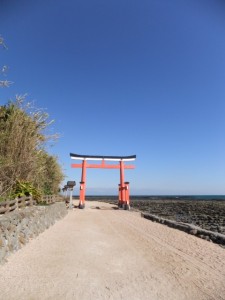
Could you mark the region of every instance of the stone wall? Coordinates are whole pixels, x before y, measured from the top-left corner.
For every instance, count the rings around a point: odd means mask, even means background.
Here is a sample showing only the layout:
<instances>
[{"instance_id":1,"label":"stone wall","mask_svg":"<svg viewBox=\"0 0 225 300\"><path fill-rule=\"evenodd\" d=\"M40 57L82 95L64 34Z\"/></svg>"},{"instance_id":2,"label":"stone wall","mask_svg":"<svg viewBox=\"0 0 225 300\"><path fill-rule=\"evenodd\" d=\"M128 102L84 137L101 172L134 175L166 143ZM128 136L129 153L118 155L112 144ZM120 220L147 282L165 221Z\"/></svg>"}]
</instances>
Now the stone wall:
<instances>
[{"instance_id":1,"label":"stone wall","mask_svg":"<svg viewBox=\"0 0 225 300\"><path fill-rule=\"evenodd\" d=\"M168 226L185 232L196 236L201 238L224 246L225 244L225 235L207 230L205 230L197 226L180 222L178 222L166 219L153 215L145 213L141 213L142 217L143 217L150 220L154 222L157 222Z\"/></svg>"},{"instance_id":2,"label":"stone wall","mask_svg":"<svg viewBox=\"0 0 225 300\"><path fill-rule=\"evenodd\" d=\"M61 219L68 213L64 202L60 202L47 206L37 206L29 207L17 210L7 214L0 216L0 263L5 262L7 257L12 253L16 251L26 244L30 239L35 237L55 223L55 221Z\"/></svg>"}]
</instances>

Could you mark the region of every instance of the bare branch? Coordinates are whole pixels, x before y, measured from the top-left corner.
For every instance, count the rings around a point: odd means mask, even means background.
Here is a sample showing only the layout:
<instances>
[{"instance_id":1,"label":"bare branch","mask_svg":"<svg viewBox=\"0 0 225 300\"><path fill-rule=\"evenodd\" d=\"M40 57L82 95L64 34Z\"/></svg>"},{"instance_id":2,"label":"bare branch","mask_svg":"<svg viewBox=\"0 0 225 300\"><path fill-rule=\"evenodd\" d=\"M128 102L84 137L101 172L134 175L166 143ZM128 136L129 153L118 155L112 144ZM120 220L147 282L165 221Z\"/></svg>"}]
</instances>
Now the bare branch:
<instances>
[{"instance_id":1,"label":"bare branch","mask_svg":"<svg viewBox=\"0 0 225 300\"><path fill-rule=\"evenodd\" d=\"M3 38L0 36L0 47L1 45L4 49L8 49L5 43Z\"/></svg>"},{"instance_id":2,"label":"bare branch","mask_svg":"<svg viewBox=\"0 0 225 300\"><path fill-rule=\"evenodd\" d=\"M13 85L13 82L6 80L0 80L0 87L9 87L12 83Z\"/></svg>"},{"instance_id":3,"label":"bare branch","mask_svg":"<svg viewBox=\"0 0 225 300\"><path fill-rule=\"evenodd\" d=\"M5 77L8 70L8 68L5 64L2 68L1 72Z\"/></svg>"}]
</instances>

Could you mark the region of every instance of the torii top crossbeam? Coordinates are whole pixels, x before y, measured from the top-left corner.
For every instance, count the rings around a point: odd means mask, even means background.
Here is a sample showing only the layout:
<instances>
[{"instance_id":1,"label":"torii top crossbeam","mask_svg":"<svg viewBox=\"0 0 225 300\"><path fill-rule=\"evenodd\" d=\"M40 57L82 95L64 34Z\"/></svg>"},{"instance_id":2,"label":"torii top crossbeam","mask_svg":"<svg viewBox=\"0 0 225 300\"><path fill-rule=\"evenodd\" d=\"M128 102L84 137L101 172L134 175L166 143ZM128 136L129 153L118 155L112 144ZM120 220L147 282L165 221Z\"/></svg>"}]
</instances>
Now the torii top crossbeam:
<instances>
[{"instance_id":1,"label":"torii top crossbeam","mask_svg":"<svg viewBox=\"0 0 225 300\"><path fill-rule=\"evenodd\" d=\"M114 161L132 161L136 159L136 155L126 156L109 156L91 155L82 155L70 153L71 160L72 159L83 160L97 160Z\"/></svg>"}]
</instances>

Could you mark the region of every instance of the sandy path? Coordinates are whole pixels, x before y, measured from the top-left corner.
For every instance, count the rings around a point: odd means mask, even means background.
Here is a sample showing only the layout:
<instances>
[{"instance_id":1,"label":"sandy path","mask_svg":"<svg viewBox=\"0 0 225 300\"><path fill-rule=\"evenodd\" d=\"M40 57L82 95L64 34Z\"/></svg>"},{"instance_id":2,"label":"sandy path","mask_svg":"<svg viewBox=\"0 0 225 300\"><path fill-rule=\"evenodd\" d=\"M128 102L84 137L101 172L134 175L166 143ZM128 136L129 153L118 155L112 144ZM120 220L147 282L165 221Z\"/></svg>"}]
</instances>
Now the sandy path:
<instances>
[{"instance_id":1,"label":"sandy path","mask_svg":"<svg viewBox=\"0 0 225 300\"><path fill-rule=\"evenodd\" d=\"M170 299L188 300L215 299L225 299L225 250L218 246L185 233L142 218L139 213L113 209L113 205L95 202L87 202L84 210L76 209L69 211L68 215L16 253L10 256L7 263L0 267L0 299L8 300L15 299L29 300L94 299L149 299L153 300Z\"/></svg>"}]
</instances>

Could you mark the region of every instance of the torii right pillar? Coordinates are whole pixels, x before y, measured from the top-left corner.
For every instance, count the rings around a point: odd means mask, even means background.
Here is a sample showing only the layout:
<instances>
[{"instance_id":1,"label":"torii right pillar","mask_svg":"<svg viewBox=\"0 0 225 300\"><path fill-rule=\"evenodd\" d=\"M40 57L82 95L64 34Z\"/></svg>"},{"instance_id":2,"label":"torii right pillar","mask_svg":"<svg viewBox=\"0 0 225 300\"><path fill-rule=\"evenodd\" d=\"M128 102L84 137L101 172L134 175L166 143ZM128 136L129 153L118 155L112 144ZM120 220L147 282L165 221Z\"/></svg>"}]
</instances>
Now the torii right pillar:
<instances>
[{"instance_id":1,"label":"torii right pillar","mask_svg":"<svg viewBox=\"0 0 225 300\"><path fill-rule=\"evenodd\" d=\"M119 191L118 196L119 194L119 199L118 206L119 208L123 208L127 210L131 209L130 208L130 201L129 186L129 182L125 182L124 179L124 163L122 159L120 162L120 178Z\"/></svg>"}]
</instances>

